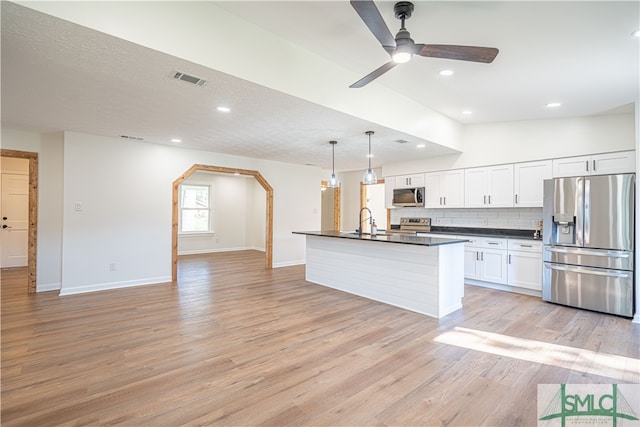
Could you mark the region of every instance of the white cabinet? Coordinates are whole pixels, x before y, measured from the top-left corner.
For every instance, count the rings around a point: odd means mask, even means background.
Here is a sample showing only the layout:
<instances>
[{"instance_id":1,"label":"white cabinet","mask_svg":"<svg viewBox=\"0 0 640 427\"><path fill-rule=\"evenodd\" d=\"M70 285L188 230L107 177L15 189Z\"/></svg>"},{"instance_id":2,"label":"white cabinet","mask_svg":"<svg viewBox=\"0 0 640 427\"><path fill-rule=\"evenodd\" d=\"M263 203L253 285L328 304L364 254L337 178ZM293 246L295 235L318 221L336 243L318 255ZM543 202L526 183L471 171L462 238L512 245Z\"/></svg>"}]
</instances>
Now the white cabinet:
<instances>
[{"instance_id":1,"label":"white cabinet","mask_svg":"<svg viewBox=\"0 0 640 427\"><path fill-rule=\"evenodd\" d=\"M402 188L425 187L425 181L424 174L414 174L410 175L396 176L395 179L395 185L394 183L395 188Z\"/></svg>"},{"instance_id":2,"label":"white cabinet","mask_svg":"<svg viewBox=\"0 0 640 427\"><path fill-rule=\"evenodd\" d=\"M552 178L552 160L521 163L514 164L514 207L543 207L543 180Z\"/></svg>"},{"instance_id":3,"label":"white cabinet","mask_svg":"<svg viewBox=\"0 0 640 427\"><path fill-rule=\"evenodd\" d=\"M464 191L465 195L465 201L464 206L470 208L495 207L513 207L514 184L513 179L514 168L513 164L476 168L465 169Z\"/></svg>"},{"instance_id":4,"label":"white cabinet","mask_svg":"<svg viewBox=\"0 0 640 427\"><path fill-rule=\"evenodd\" d=\"M611 153L555 159L552 161L553 167L553 177L565 177L589 175L618 174L617 173L635 173L635 151L625 151L621 152Z\"/></svg>"},{"instance_id":5,"label":"white cabinet","mask_svg":"<svg viewBox=\"0 0 640 427\"><path fill-rule=\"evenodd\" d=\"M464 207L464 169L429 173L424 174L425 194L425 208L457 208Z\"/></svg>"},{"instance_id":6,"label":"white cabinet","mask_svg":"<svg viewBox=\"0 0 640 427\"><path fill-rule=\"evenodd\" d=\"M542 287L542 242L536 241L508 239L508 284L512 286L540 291Z\"/></svg>"},{"instance_id":7,"label":"white cabinet","mask_svg":"<svg viewBox=\"0 0 640 427\"><path fill-rule=\"evenodd\" d=\"M467 237L470 241L465 244L465 255L464 259L465 267L465 278L501 284L507 284L507 240L502 238L481 238Z\"/></svg>"}]
</instances>

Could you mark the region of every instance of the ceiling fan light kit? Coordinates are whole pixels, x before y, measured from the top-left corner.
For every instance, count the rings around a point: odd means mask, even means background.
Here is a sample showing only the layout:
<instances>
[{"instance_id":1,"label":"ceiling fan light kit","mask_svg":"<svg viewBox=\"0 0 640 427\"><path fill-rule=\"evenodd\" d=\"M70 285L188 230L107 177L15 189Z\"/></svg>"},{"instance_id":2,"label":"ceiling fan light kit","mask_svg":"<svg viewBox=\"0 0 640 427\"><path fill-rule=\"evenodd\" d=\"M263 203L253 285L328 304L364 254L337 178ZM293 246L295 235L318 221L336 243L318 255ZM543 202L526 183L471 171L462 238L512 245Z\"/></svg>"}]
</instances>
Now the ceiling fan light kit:
<instances>
[{"instance_id":1,"label":"ceiling fan light kit","mask_svg":"<svg viewBox=\"0 0 640 427\"><path fill-rule=\"evenodd\" d=\"M350 86L350 88L361 88L399 64L409 62L413 55L458 60L486 63L491 63L500 51L496 48L486 47L449 45L416 44L412 39L409 32L405 27L405 20L410 18L414 10L413 3L406 1L397 2L394 6L394 14L396 18L401 20L401 27L397 34L393 37L374 2L370 0L350 0L351 4L365 24L391 57L391 61L378 68Z\"/></svg>"}]
</instances>

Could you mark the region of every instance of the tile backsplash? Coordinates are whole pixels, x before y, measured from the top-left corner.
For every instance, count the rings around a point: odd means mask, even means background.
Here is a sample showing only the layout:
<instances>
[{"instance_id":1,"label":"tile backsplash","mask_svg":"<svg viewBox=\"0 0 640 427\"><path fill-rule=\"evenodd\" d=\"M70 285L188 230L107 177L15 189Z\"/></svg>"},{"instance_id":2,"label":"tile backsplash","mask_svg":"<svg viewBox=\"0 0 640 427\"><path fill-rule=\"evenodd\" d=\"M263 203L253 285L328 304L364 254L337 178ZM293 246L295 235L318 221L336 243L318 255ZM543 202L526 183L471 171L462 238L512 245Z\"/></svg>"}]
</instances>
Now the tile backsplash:
<instances>
[{"instance_id":1,"label":"tile backsplash","mask_svg":"<svg viewBox=\"0 0 640 427\"><path fill-rule=\"evenodd\" d=\"M429 209L414 207L405 207L391 210L391 224L398 225L401 217L428 217L432 218L432 225L437 226L466 227L493 228L527 230L534 230L538 224L542 219L542 208L502 208L480 209Z\"/></svg>"}]
</instances>

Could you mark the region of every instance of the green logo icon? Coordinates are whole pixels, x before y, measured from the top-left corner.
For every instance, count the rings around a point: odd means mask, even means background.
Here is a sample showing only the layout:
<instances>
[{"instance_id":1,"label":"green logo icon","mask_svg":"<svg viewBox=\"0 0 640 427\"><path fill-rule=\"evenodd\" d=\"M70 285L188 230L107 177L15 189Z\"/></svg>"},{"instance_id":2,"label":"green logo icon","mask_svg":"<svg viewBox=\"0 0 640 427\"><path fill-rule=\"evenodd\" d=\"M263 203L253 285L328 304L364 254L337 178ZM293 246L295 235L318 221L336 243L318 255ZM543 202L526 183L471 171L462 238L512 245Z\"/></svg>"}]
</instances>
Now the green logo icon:
<instances>
[{"instance_id":1,"label":"green logo icon","mask_svg":"<svg viewBox=\"0 0 640 427\"><path fill-rule=\"evenodd\" d=\"M620 391L617 384L612 384L611 392L589 392L589 385L575 385L576 390L572 393L567 393L566 384L561 384L558 390L549 403L539 420L544 421L558 419L561 421L561 426L565 427L567 418L576 417L590 418L599 417L606 417L611 418L612 426L616 427L619 419L635 421L639 419L637 415L625 397ZM577 422L584 423L583 421L574 420Z\"/></svg>"}]
</instances>

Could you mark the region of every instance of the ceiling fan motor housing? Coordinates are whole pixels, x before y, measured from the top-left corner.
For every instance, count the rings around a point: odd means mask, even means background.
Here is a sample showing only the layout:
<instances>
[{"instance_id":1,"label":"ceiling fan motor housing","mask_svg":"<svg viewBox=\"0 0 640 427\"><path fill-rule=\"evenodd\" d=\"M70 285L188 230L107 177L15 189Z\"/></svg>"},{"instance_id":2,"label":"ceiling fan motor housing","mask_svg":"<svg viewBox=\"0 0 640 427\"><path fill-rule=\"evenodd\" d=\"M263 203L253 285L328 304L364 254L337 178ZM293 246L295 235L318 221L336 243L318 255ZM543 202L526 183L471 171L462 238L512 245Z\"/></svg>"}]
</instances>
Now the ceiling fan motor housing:
<instances>
[{"instance_id":1,"label":"ceiling fan motor housing","mask_svg":"<svg viewBox=\"0 0 640 427\"><path fill-rule=\"evenodd\" d=\"M410 18L414 10L414 6L413 3L406 1L402 1L394 4L394 11L396 19L406 19Z\"/></svg>"}]
</instances>

